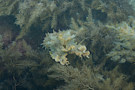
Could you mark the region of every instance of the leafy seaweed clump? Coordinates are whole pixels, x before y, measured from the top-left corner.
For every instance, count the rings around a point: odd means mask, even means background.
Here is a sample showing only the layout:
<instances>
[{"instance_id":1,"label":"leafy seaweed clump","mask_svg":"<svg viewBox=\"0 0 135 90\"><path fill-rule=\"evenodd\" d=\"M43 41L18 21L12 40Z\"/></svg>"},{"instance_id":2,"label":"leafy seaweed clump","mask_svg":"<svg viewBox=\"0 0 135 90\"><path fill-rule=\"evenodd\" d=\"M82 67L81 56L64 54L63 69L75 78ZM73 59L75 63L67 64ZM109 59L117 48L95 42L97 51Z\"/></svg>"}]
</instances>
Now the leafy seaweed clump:
<instances>
[{"instance_id":1,"label":"leafy seaweed clump","mask_svg":"<svg viewBox=\"0 0 135 90\"><path fill-rule=\"evenodd\" d=\"M135 88L135 63L134 65L135 57L135 18L134 5L131 3L135 0L0 0L0 90L52 90L56 89L61 90L134 90ZM54 61L60 62L63 65L60 65ZM62 66L68 64L68 66Z\"/></svg>"},{"instance_id":2,"label":"leafy seaweed clump","mask_svg":"<svg viewBox=\"0 0 135 90\"><path fill-rule=\"evenodd\" d=\"M134 86L132 83L128 83L126 80L125 76L122 74L117 72L117 68L116 68L113 70L109 72L105 72L105 71L98 73L100 72L95 69L97 68L93 68L88 66L84 64L81 68L74 68L71 66L62 66L58 64L57 64L53 66L49 69L49 72L52 72L52 74L48 76L57 80L64 80L65 84L64 85L57 88L57 90L70 90L68 89L73 90L115 90L113 89L117 90L121 90L120 89L124 90L128 89L129 90L133 90ZM114 73L116 74L113 74Z\"/></svg>"},{"instance_id":3,"label":"leafy seaweed clump","mask_svg":"<svg viewBox=\"0 0 135 90\"><path fill-rule=\"evenodd\" d=\"M133 63L135 62L134 58L135 56L135 44L134 46L135 42L134 44L135 38L135 20L131 17L129 21L126 23L127 22L123 22L115 26L107 26L109 27L113 29L114 29L114 31L118 34L116 35L117 39L118 40L114 41L115 45L113 49L108 55L109 56L110 56L113 61L116 61L120 63L130 62Z\"/></svg>"}]
</instances>

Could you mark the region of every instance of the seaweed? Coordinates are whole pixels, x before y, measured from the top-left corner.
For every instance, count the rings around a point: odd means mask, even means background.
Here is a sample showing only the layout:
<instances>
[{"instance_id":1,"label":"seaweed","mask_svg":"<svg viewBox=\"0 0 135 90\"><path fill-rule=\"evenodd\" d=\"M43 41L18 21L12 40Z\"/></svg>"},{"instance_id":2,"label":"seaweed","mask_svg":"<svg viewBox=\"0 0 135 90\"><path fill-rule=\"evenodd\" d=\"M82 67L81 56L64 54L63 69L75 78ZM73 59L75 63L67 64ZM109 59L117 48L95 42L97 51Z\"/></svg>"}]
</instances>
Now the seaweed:
<instances>
[{"instance_id":1,"label":"seaweed","mask_svg":"<svg viewBox=\"0 0 135 90\"><path fill-rule=\"evenodd\" d=\"M127 80L123 74L117 72L117 67L111 71L108 72L104 71L102 72L97 70L96 68L88 66L84 64L82 66L80 69L75 67L69 66L62 66L58 64L57 64L53 66L49 69L48 73L49 72L53 72L48 76L57 80L64 80L65 84L63 86L59 86L56 90L70 90L68 89L73 90L115 90L113 89L117 90L121 90L120 89L124 90L128 89L129 90L133 90L134 88L134 87L133 83L129 83L125 80Z\"/></svg>"},{"instance_id":2,"label":"seaweed","mask_svg":"<svg viewBox=\"0 0 135 90\"><path fill-rule=\"evenodd\" d=\"M52 90L56 89L61 90L113 90L135 90L135 72L134 74L135 68L134 61L135 57L134 50L135 52L134 39L135 22L134 17L135 17L134 6L134 0L68 0L5 0L7 1L0 0L0 90ZM56 61L62 63L62 65L55 62ZM67 61L64 63L61 61Z\"/></svg>"},{"instance_id":3,"label":"seaweed","mask_svg":"<svg viewBox=\"0 0 135 90\"><path fill-rule=\"evenodd\" d=\"M117 37L116 41L114 41L115 45L111 52L108 54L108 56L113 58L110 58L114 61L116 61L120 63L122 63L129 62L134 63L134 57L135 53L134 49L135 51L134 41L135 37L134 22L135 22L133 18L134 17L130 17L132 21L129 20L129 22L128 20L129 24L125 22L123 22L115 26L108 26L108 28L111 28L115 30L113 31L117 33L116 37Z\"/></svg>"}]
</instances>

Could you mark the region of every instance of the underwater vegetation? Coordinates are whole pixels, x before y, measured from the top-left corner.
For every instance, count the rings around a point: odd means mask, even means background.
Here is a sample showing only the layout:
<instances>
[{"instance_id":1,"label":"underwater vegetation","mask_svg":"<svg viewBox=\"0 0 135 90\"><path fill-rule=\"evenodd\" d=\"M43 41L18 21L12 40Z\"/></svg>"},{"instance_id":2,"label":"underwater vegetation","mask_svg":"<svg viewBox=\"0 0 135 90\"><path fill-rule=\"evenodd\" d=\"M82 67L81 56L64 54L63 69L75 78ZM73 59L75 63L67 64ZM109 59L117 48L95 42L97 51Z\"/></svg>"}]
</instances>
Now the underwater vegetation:
<instances>
[{"instance_id":1,"label":"underwater vegetation","mask_svg":"<svg viewBox=\"0 0 135 90\"><path fill-rule=\"evenodd\" d=\"M135 8L134 4L135 0L5 0L0 0L0 90L135 90Z\"/></svg>"},{"instance_id":2,"label":"underwater vegetation","mask_svg":"<svg viewBox=\"0 0 135 90\"><path fill-rule=\"evenodd\" d=\"M53 71L53 74L49 75L49 77L54 78L56 78L58 80L63 80L66 82L63 86L59 86L61 87L57 88L57 90L70 90L68 89L73 90L114 90L114 89L118 90L122 89L123 90L133 90L134 85L132 84L134 83L129 83L124 81L127 80L126 76L122 74L117 72L118 73L114 73L117 68L117 67L113 70L108 72L104 71L99 71L95 68L88 66L84 64L80 69L76 68L71 67L73 66L69 66L65 67L57 64L53 66L51 66L53 67L49 69L49 72Z\"/></svg>"},{"instance_id":3,"label":"underwater vegetation","mask_svg":"<svg viewBox=\"0 0 135 90\"><path fill-rule=\"evenodd\" d=\"M115 30L113 31L115 31L117 35L116 34L117 39L115 42L114 40L115 46L112 51L107 55L110 56L111 56L113 61L119 61L119 63L123 63L128 62L134 63L135 61L134 59L135 55L135 51L134 53L135 47L134 43L135 41L135 21L133 17L130 17L130 20L127 22L129 23L123 22L115 26L107 26L113 29Z\"/></svg>"}]
</instances>

